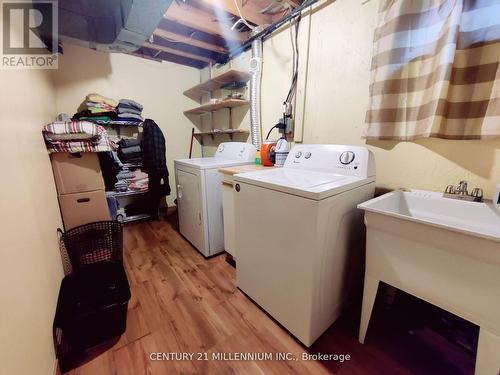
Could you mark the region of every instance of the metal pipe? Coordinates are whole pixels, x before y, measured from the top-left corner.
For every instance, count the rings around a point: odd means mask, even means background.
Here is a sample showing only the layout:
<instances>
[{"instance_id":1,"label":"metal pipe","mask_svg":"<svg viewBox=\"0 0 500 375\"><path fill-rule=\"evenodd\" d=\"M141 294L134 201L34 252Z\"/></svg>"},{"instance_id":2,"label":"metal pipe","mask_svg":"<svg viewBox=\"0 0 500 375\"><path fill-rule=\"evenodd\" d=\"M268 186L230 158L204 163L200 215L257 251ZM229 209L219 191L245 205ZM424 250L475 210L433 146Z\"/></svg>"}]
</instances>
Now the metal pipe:
<instances>
[{"instance_id":1,"label":"metal pipe","mask_svg":"<svg viewBox=\"0 0 500 375\"><path fill-rule=\"evenodd\" d=\"M235 47L229 51L229 59L230 59L252 47L253 41L259 39L262 41L280 27L286 23L290 20L298 16L304 9L309 7L313 5L320 0L306 0L303 4L295 8L288 14L284 17L256 34L252 34L252 36L240 46Z\"/></svg>"}]
</instances>

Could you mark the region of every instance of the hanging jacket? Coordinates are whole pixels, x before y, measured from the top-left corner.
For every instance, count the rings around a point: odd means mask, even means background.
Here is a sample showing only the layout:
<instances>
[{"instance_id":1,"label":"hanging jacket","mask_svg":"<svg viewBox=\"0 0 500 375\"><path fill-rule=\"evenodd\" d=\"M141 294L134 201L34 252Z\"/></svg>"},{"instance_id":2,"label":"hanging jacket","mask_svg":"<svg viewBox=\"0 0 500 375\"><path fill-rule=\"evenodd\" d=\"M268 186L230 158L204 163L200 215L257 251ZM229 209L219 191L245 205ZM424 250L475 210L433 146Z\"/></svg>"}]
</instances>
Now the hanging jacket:
<instances>
[{"instance_id":1,"label":"hanging jacket","mask_svg":"<svg viewBox=\"0 0 500 375\"><path fill-rule=\"evenodd\" d=\"M146 119L143 124L143 136L141 144L142 154L142 166L141 170L149 175L149 190L161 196L169 195L171 190L169 185L168 178L169 175L166 163L166 147L164 135L158 125L152 119Z\"/></svg>"}]
</instances>

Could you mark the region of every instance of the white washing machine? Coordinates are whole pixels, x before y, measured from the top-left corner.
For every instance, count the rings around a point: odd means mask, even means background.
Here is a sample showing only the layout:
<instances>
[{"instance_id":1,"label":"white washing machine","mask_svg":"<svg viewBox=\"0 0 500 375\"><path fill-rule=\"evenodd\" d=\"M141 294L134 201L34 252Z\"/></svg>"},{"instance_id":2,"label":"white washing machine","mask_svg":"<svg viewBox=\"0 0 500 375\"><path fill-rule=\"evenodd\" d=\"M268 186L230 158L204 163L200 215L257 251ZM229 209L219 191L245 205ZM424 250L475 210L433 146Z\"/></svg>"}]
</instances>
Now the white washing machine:
<instances>
[{"instance_id":1,"label":"white washing machine","mask_svg":"<svg viewBox=\"0 0 500 375\"><path fill-rule=\"evenodd\" d=\"M375 184L375 166L373 154L364 147L330 145L299 145L294 147L287 158L283 168L245 173L235 175L234 198L236 222L237 286L305 345L310 346L337 318L345 305L361 291L363 276L365 233L362 212L355 206L373 197Z\"/></svg>"},{"instance_id":2,"label":"white washing machine","mask_svg":"<svg viewBox=\"0 0 500 375\"><path fill-rule=\"evenodd\" d=\"M217 168L254 163L256 148L251 144L239 142L226 142L220 144L213 158L212 157L174 160L177 195L177 202L180 232L187 239L206 257L211 256L224 251L224 241L222 207L222 177Z\"/></svg>"}]
</instances>

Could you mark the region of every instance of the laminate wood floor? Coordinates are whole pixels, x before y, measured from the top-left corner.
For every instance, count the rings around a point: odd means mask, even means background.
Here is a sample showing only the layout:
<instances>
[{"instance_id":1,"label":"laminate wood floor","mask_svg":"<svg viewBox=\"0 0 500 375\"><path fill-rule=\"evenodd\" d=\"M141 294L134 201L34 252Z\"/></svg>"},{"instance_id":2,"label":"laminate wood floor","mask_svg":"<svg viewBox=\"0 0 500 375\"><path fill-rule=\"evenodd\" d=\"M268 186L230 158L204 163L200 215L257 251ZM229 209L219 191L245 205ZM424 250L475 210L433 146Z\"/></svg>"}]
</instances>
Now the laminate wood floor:
<instances>
[{"instance_id":1,"label":"laminate wood floor","mask_svg":"<svg viewBox=\"0 0 500 375\"><path fill-rule=\"evenodd\" d=\"M72 375L143 374L331 374L348 375L389 374L473 374L474 357L434 332L424 328L398 324L404 317L396 318L382 308L377 308L364 346L357 342L359 309L348 310L308 351L235 287L235 269L225 262L224 255L205 260L178 232L175 213L160 221L126 225L124 233L124 259L132 294L129 304L127 331L114 346L71 372ZM167 361L152 361L149 354L158 352L169 353L206 353L209 359L213 353L261 352L266 353L292 353L299 359L303 353L349 354L351 359L342 363L338 361L224 361L191 359Z\"/></svg>"}]
</instances>

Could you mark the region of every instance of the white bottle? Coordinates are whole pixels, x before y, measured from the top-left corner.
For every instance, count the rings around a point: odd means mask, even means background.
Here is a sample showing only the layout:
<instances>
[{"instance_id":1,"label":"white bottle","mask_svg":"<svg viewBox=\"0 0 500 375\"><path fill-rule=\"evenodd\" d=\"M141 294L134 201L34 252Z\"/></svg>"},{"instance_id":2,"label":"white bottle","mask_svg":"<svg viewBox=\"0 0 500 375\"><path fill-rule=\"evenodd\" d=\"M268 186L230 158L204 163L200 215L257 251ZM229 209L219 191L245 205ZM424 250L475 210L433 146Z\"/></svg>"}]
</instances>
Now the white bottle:
<instances>
[{"instance_id":1,"label":"white bottle","mask_svg":"<svg viewBox=\"0 0 500 375\"><path fill-rule=\"evenodd\" d=\"M275 148L275 167L283 167L290 150L289 144L284 137L283 137L278 140L276 145Z\"/></svg>"}]
</instances>

